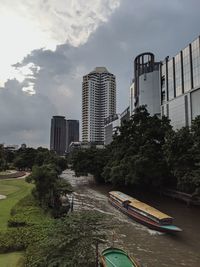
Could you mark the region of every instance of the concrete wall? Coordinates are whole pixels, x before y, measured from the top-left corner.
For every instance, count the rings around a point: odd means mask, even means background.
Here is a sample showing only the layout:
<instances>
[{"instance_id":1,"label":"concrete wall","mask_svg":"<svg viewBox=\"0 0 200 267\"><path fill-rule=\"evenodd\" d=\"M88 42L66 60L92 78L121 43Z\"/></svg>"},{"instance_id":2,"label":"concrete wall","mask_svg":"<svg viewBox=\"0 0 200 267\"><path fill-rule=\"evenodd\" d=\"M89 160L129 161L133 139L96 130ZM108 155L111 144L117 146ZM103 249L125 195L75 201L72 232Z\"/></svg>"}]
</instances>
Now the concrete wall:
<instances>
[{"instance_id":1,"label":"concrete wall","mask_svg":"<svg viewBox=\"0 0 200 267\"><path fill-rule=\"evenodd\" d=\"M119 118L111 122L104 126L105 136L104 145L107 145L111 143L113 139L113 135L115 132L118 126L119 128L120 124L120 116Z\"/></svg>"},{"instance_id":2,"label":"concrete wall","mask_svg":"<svg viewBox=\"0 0 200 267\"><path fill-rule=\"evenodd\" d=\"M196 116L200 115L200 87L199 89L192 92L191 93L191 106L192 104L191 111L192 113L191 116L193 120Z\"/></svg>"},{"instance_id":3,"label":"concrete wall","mask_svg":"<svg viewBox=\"0 0 200 267\"><path fill-rule=\"evenodd\" d=\"M161 113L160 106L160 76L159 71L152 71L154 72L146 73L140 76L139 81L139 105L147 105L148 112L149 112L151 116L155 114L159 114Z\"/></svg>"}]
</instances>

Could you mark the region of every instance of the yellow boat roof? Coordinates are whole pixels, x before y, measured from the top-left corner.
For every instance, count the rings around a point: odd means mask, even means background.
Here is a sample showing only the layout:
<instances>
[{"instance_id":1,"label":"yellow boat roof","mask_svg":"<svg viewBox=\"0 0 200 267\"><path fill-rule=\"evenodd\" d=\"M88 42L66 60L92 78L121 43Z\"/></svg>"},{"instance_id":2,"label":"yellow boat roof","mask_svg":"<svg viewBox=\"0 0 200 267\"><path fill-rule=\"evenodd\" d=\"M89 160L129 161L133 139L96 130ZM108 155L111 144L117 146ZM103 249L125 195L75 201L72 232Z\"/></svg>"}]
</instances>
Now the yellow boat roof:
<instances>
[{"instance_id":1,"label":"yellow boat roof","mask_svg":"<svg viewBox=\"0 0 200 267\"><path fill-rule=\"evenodd\" d=\"M121 201L124 202L124 201L128 201L130 202L129 205L139 210L143 211L148 214L153 216L154 217L159 219L160 220L167 219L171 219L173 218L169 216L150 206L138 200L123 193L118 191L110 191L109 194L112 195L117 198Z\"/></svg>"}]
</instances>

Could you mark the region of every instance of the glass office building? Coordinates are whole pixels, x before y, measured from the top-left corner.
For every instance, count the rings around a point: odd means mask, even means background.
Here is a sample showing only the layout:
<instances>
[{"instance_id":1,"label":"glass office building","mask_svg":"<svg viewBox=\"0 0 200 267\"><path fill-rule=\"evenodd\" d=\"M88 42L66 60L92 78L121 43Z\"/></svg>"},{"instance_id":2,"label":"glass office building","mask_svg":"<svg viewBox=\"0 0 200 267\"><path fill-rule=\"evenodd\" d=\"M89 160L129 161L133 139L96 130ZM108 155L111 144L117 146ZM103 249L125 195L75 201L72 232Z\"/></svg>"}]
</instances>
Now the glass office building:
<instances>
[{"instance_id":1,"label":"glass office building","mask_svg":"<svg viewBox=\"0 0 200 267\"><path fill-rule=\"evenodd\" d=\"M180 128L184 126L190 126L193 119L198 115L200 115L200 37L199 37L191 43L185 48L172 58L166 57L161 66L161 108L161 114L168 116L171 121L171 123L174 127L176 129Z\"/></svg>"}]
</instances>

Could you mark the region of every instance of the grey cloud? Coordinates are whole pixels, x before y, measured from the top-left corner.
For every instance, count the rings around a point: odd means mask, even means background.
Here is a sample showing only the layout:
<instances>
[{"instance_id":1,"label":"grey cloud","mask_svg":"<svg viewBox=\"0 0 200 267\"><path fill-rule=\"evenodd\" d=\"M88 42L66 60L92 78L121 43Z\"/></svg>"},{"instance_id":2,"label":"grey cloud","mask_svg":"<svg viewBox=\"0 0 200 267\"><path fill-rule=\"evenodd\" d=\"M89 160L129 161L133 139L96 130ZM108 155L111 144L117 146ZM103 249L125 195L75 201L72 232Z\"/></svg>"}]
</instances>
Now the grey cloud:
<instances>
[{"instance_id":1,"label":"grey cloud","mask_svg":"<svg viewBox=\"0 0 200 267\"><path fill-rule=\"evenodd\" d=\"M39 94L31 96L26 93L22 91L23 84L20 83L16 80L8 80L4 88L0 88L0 112L1 116L0 121L0 142L13 143L21 143L25 142L30 145L34 146L41 145L48 145L49 133L50 122L51 114L57 112L53 104L46 97Z\"/></svg>"},{"instance_id":2,"label":"grey cloud","mask_svg":"<svg viewBox=\"0 0 200 267\"><path fill-rule=\"evenodd\" d=\"M19 62L13 65L14 67L19 68L24 66L30 63L34 63L37 66L41 67L42 69L45 68L46 70L47 71L55 73L56 72L60 73L60 74L68 72L70 67L69 63L69 59L64 55L58 52L56 52L49 50L45 50L44 48L40 48L42 49L34 50L22 60L23 61L19 63ZM47 67L48 65L48 69Z\"/></svg>"}]
</instances>

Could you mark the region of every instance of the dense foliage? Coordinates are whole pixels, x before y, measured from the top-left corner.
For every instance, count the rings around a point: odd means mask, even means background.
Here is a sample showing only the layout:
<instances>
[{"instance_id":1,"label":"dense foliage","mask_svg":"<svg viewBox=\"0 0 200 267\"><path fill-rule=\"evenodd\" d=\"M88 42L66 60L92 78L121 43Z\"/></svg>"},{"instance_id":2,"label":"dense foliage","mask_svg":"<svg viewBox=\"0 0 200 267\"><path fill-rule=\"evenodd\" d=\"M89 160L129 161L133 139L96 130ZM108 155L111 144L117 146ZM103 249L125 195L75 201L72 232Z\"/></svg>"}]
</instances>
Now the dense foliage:
<instances>
[{"instance_id":1,"label":"dense foliage","mask_svg":"<svg viewBox=\"0 0 200 267\"><path fill-rule=\"evenodd\" d=\"M38 165L36 166L41 166L47 164L52 164L56 165L58 171L60 174L63 170L67 168L67 162L65 158L62 158L57 155L54 151L49 151L49 150L45 148L40 147L36 149L32 148L24 148L26 149L21 148L15 152L14 165L17 168L21 170L28 169L32 170L33 166Z\"/></svg>"},{"instance_id":2,"label":"dense foliage","mask_svg":"<svg viewBox=\"0 0 200 267\"><path fill-rule=\"evenodd\" d=\"M65 158L59 157L54 153L42 148L34 149L29 148L25 149L21 149L14 153L13 164L20 170L32 170L31 174L26 178L27 182L34 183L34 188L31 195L21 200L11 211L11 216L8 222L8 230L5 232L0 232L0 253L26 250L23 266L45 267L46 266L94 266L95 258L95 246L96 242L104 237L103 230L105 227L105 221L100 213L85 211L68 214L69 207L66 203L66 199L65 195L72 192L72 188L70 184L59 176L63 170L67 168L67 162ZM2 157L6 156L2 147ZM65 202L63 206L63 198Z\"/></svg>"},{"instance_id":3,"label":"dense foliage","mask_svg":"<svg viewBox=\"0 0 200 267\"><path fill-rule=\"evenodd\" d=\"M28 170L28 171L32 170L31 175L27 179L28 182L32 182L35 184L35 188L33 190L33 195L38 201L41 206L46 209L51 209L55 217L60 216L62 213L68 211L63 209L61 200L61 196L72 191L71 187L68 182L58 176L67 168L67 160L64 158L56 155L56 153L45 148L40 147L36 149L32 148L21 148L15 152L7 150L2 146L0 146L0 170L6 170L10 166L15 166L18 170L23 171ZM5 176L9 178L9 175ZM11 176L14 177L14 175Z\"/></svg>"},{"instance_id":4,"label":"dense foliage","mask_svg":"<svg viewBox=\"0 0 200 267\"><path fill-rule=\"evenodd\" d=\"M107 227L107 223L105 217L100 213L92 211L86 211L78 213L72 213L61 219L54 220L39 207L35 199L29 195L20 201L12 210L8 231L0 234L0 253L6 252L19 251L26 249L24 264L24 266L31 267L68 266L78 266L94 266L95 256L95 245L97 241L101 241L104 236L104 231Z\"/></svg>"},{"instance_id":5,"label":"dense foliage","mask_svg":"<svg viewBox=\"0 0 200 267\"><path fill-rule=\"evenodd\" d=\"M59 173L63 172L61 171L67 168L67 162L65 158L61 157L58 156L54 151L50 151L46 148L38 147L37 149L31 148L21 148L15 151L12 151L8 150L1 145L0 146L0 171L8 169L9 167L13 168L14 167L18 169L19 170L32 170L33 166L38 165L36 166L41 166L45 164L55 164L58 172Z\"/></svg>"},{"instance_id":6,"label":"dense foliage","mask_svg":"<svg viewBox=\"0 0 200 267\"><path fill-rule=\"evenodd\" d=\"M62 205L61 196L72 192L72 188L70 184L65 180L61 178L58 176L58 172L56 170L56 165L48 164L50 165L34 166L32 172L30 176L28 176L26 180L29 182L34 182L35 186L32 192L34 197L38 200L40 206L44 208L45 209L51 209L53 214L57 217L61 215L62 213L66 213L68 211L69 207L69 206L64 209Z\"/></svg>"},{"instance_id":7,"label":"dense foliage","mask_svg":"<svg viewBox=\"0 0 200 267\"><path fill-rule=\"evenodd\" d=\"M3 171L7 169L7 167L6 156L2 145L0 143L0 171Z\"/></svg>"},{"instance_id":8,"label":"dense foliage","mask_svg":"<svg viewBox=\"0 0 200 267\"><path fill-rule=\"evenodd\" d=\"M43 267L54 266L77 267L82 266L93 267L95 264L95 246L97 242L101 242L105 235L103 231L107 226L103 220L102 214L92 211L79 212L73 213L66 217L61 220L57 220L54 224L52 228L49 229L48 236L44 239L37 243L37 246L34 245L29 247L26 254L26 264L30 267L34 266Z\"/></svg>"},{"instance_id":9,"label":"dense foliage","mask_svg":"<svg viewBox=\"0 0 200 267\"><path fill-rule=\"evenodd\" d=\"M71 161L72 165L72 169L74 169L76 176L84 175L88 175L88 173L93 174L97 182L104 182L104 180L102 176L102 170L104 167L108 159L106 152L106 150L102 149L90 148L92 149L82 150L77 150L73 153Z\"/></svg>"},{"instance_id":10,"label":"dense foliage","mask_svg":"<svg viewBox=\"0 0 200 267\"><path fill-rule=\"evenodd\" d=\"M172 130L168 120L165 117L161 120L156 116L151 117L144 107L140 107L132 119L126 122L119 130L120 134L115 136L113 141L108 148L110 154L110 158L105 167L103 173L105 180L115 184L136 185L146 187L158 187L162 185L165 179L169 174L168 167L164 158L162 147L165 141L166 132Z\"/></svg>"},{"instance_id":11,"label":"dense foliage","mask_svg":"<svg viewBox=\"0 0 200 267\"><path fill-rule=\"evenodd\" d=\"M87 150L76 151L72 157L72 167L77 175L91 173L98 179L100 176L101 181L119 185L131 185L135 187L158 189L165 187L169 187L190 193L196 193L200 188L200 115L192 123L191 128L185 127L177 131L173 130L168 119L165 116L160 119L156 116L150 116L145 107L140 106L130 120L125 123L118 129L119 134L115 134L114 138L112 143L102 150L91 149Z\"/></svg>"}]
</instances>

